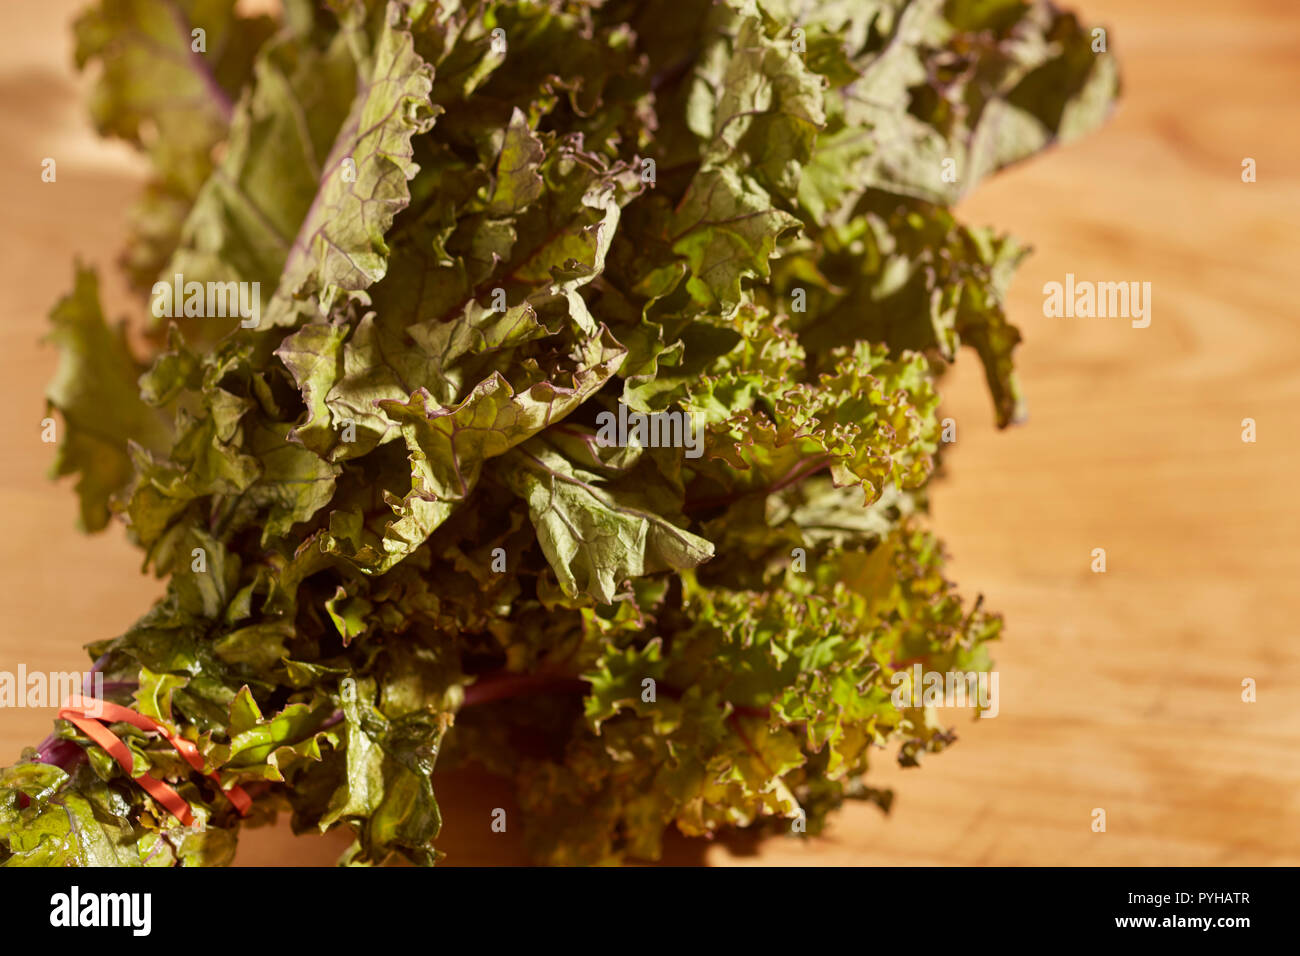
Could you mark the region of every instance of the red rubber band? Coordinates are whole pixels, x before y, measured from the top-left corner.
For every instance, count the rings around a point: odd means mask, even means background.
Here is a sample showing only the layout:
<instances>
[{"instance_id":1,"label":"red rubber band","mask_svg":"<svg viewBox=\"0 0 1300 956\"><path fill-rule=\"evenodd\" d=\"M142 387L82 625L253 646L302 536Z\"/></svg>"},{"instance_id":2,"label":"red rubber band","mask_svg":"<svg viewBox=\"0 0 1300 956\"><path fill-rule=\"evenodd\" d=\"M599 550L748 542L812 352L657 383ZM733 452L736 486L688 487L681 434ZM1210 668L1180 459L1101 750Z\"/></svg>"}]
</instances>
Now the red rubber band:
<instances>
[{"instance_id":1,"label":"red rubber band","mask_svg":"<svg viewBox=\"0 0 1300 956\"><path fill-rule=\"evenodd\" d=\"M58 717L69 721L108 753L131 776L133 768L133 757L127 745L101 722L125 722L149 733L158 733L168 740L186 762L201 773L204 761L193 743L172 733L156 721L131 709L105 701L74 694L65 700L58 713ZM149 774L131 777L183 825L188 826L193 823L193 814L189 805L173 788ZM243 817L248 814L252 801L241 787L222 788L216 772L208 774Z\"/></svg>"}]
</instances>

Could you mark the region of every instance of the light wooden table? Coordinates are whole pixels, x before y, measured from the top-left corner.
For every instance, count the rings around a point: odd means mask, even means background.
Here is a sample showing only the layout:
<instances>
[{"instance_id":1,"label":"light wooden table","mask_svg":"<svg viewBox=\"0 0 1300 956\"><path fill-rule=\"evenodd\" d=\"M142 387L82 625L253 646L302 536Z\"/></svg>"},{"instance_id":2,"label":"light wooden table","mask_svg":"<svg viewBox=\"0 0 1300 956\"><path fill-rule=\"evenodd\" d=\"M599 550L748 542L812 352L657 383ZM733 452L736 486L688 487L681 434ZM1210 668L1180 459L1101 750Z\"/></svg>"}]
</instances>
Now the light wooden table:
<instances>
[{"instance_id":1,"label":"light wooden table","mask_svg":"<svg viewBox=\"0 0 1300 956\"><path fill-rule=\"evenodd\" d=\"M954 556L950 576L1008 616L1006 638L999 650L1001 715L960 725L961 743L912 772L881 760L877 781L900 786L893 817L850 806L826 836L804 843L778 838L754 849L674 840L669 857L680 862L848 864L1300 864L1300 527L1296 477L1300 472L1300 132L1300 6L1288 0L1079 0L1089 20L1104 23L1125 71L1126 97L1111 125L1097 136L1011 171L985 187L959 210L966 220L1007 229L1037 247L1012 287L1011 312L1027 338L1018 359L1032 414L1026 426L996 433L974 355L966 355L947 384L947 410L958 420L959 442L935 495L934 523ZM69 287L74 253L108 270L140 172L125 147L96 142L83 118L66 29L74 0L10 0L0 47L0 206L4 211L0 345L0 562L4 582L0 669L76 669L86 663L78 645L125 629L159 591L119 532L88 539L75 533L73 492L43 479L53 448L38 441L44 393L56 356L38 345L50 304ZM449 862L517 862L523 858L514 835L489 834L485 807L509 805L508 786L481 776L439 780ZM1041 288L1068 272L1082 278L1153 282L1153 324L1139 331L1122 320L1044 318ZM247 864L329 863L347 840L291 836L285 829L246 833L238 861ZM47 733L53 711L0 712L0 759L8 762ZM1258 160L1258 183L1242 184L1239 165L1247 155ZM58 183L40 183L40 159L58 158ZM107 283L114 314L127 308L120 282ZM1107 549L1108 573L1090 573L1090 552ZM1239 440L1246 416L1258 421L1258 443ZM1241 681L1258 682L1258 703L1241 702ZM1107 810L1107 832L1091 832L1091 811Z\"/></svg>"}]
</instances>

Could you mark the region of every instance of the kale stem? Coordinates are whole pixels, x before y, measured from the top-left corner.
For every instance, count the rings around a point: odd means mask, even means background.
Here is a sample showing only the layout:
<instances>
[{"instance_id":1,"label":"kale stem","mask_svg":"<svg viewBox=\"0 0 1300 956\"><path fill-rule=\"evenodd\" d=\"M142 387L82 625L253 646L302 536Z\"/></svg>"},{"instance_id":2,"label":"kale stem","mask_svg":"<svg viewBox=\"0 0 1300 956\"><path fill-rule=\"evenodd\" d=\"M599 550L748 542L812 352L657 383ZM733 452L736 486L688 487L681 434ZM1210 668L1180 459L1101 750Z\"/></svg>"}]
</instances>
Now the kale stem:
<instances>
[{"instance_id":1,"label":"kale stem","mask_svg":"<svg viewBox=\"0 0 1300 956\"><path fill-rule=\"evenodd\" d=\"M585 694L589 687L587 682L578 678L541 674L492 674L465 688L462 708L493 701L540 693L576 693Z\"/></svg>"},{"instance_id":2,"label":"kale stem","mask_svg":"<svg viewBox=\"0 0 1300 956\"><path fill-rule=\"evenodd\" d=\"M586 694L590 687L589 683L584 679L544 674L529 675L497 672L487 675L465 689L462 708L494 701L542 693ZM759 718L768 718L769 708L730 704L735 715ZM682 690L660 681L657 686L660 692L673 699L680 699L683 695Z\"/></svg>"}]
</instances>

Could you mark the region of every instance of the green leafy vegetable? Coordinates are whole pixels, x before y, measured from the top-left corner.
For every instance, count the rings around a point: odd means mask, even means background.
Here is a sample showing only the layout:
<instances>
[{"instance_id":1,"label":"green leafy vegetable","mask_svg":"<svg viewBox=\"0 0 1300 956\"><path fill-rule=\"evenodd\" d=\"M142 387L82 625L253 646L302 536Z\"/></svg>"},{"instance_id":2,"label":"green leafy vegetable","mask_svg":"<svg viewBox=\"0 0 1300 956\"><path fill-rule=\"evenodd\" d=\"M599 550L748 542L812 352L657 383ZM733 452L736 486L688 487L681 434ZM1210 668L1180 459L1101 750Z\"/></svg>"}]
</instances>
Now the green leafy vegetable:
<instances>
[{"instance_id":1,"label":"green leafy vegetable","mask_svg":"<svg viewBox=\"0 0 1300 956\"><path fill-rule=\"evenodd\" d=\"M154 167L126 255L134 283L254 289L252 322L198 308L153 326L145 357L103 319L94 273L81 269L51 318L63 361L47 398L65 421L55 474L75 474L86 529L120 518L168 591L127 633L89 645L112 699L165 724L197 748L202 774L161 738L115 724L141 772L167 780L195 811L186 829L69 721L0 777L0 863L7 865L212 865L230 862L241 817L221 789L239 785L255 799L248 826L287 810L298 830L350 828L349 864L438 859L437 771L472 762L512 778L536 858L561 864L657 857L666 829L704 836L734 826L816 833L844 799L891 800L861 780L874 753L912 764L955 739L933 707L897 704L894 679L916 661L933 671L987 672L1001 619L957 595L922 516L942 441L936 380L964 343L982 360L999 426L1023 417L1005 292L1025 248L1010 238L957 223L947 207L986 175L1100 124L1118 90L1116 67L1076 19L1042 0L670 0L374 0L286 1L281 22L238 16L232 0L100 0L76 24L78 62L99 65L91 110L100 129L140 147ZM637 429L607 442L611 421Z\"/></svg>"}]
</instances>

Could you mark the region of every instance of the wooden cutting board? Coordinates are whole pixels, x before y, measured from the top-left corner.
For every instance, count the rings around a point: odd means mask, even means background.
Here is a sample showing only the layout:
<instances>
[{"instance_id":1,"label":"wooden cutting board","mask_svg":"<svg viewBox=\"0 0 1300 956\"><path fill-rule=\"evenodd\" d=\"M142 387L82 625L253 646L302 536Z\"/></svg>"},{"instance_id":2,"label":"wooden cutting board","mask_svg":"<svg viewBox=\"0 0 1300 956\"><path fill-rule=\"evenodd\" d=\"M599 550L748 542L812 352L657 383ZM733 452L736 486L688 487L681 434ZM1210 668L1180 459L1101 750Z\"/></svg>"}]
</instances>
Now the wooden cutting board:
<instances>
[{"instance_id":1,"label":"wooden cutting board","mask_svg":"<svg viewBox=\"0 0 1300 956\"><path fill-rule=\"evenodd\" d=\"M960 743L919 770L901 771L882 753L876 780L900 790L890 819L869 807L848 807L826 836L806 841L672 841L669 860L718 864L1300 864L1300 522L1295 477L1300 471L1300 224L1300 7L1290 0L1079 0L1086 19L1106 25L1127 84L1123 105L1101 134L1005 173L961 206L964 220L1008 230L1037 248L1013 284L1011 314L1026 336L1018 360L1032 415L1025 426L997 433L974 355L966 355L946 383L946 412L958 422L958 443L934 492L934 523L954 556L949 576L1007 616L1006 638L997 653L1001 702L997 719L959 722ZM80 644L121 632L160 592L118 530L89 539L75 532L72 488L45 480L53 449L38 438L55 354L40 343L49 306L70 287L74 255L110 272L142 171L127 147L94 138L79 100L86 86L71 70L68 24L79 4L71 0L10 0L0 41L0 206L4 211L0 360L0 573L4 582L0 669L71 670L86 665ZM439 777L449 863L521 863L517 834L489 832L490 808L511 805L508 786L481 775ZM1041 288L1069 272L1084 280L1152 282L1152 325L1134 330L1126 320L1045 318ZM347 841L340 836L295 838L283 827L244 833L239 864L330 864ZM48 733L53 710L0 710L0 759L7 763ZM104 288L113 316L129 308L121 282L109 277ZM40 162L57 158L58 182L41 183ZM1107 573L1090 572L1093 548L1107 549ZM1242 158L1257 160L1258 182L1241 182ZM1258 442L1241 442L1241 421L1256 420ZM1258 702L1240 700L1244 678L1257 681ZM1094 808L1107 810L1107 832L1091 831Z\"/></svg>"}]
</instances>

